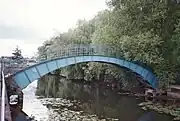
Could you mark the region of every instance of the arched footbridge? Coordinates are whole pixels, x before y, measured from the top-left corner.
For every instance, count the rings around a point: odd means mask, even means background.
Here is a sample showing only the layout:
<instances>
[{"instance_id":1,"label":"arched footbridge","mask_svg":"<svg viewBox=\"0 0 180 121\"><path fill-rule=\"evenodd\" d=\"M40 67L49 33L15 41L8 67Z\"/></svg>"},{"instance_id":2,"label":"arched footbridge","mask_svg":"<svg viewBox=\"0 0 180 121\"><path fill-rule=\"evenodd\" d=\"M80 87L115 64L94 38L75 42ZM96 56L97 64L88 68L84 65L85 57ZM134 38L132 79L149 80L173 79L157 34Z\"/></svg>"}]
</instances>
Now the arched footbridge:
<instances>
[{"instance_id":1,"label":"arched footbridge","mask_svg":"<svg viewBox=\"0 0 180 121\"><path fill-rule=\"evenodd\" d=\"M142 76L143 80L151 86L152 88L157 89L158 85L157 79L155 74L149 69L138 64L124 59L120 57L116 51L117 50L110 47L105 46L101 45L70 45L63 49L62 50L49 52L51 54L46 55L44 58L40 57L39 63L36 64L23 69L13 74L12 78L21 89L25 88L27 86L32 82L40 78L48 73L60 68L74 64L86 62L102 62L116 65L118 66L127 68L138 74Z\"/></svg>"}]
</instances>

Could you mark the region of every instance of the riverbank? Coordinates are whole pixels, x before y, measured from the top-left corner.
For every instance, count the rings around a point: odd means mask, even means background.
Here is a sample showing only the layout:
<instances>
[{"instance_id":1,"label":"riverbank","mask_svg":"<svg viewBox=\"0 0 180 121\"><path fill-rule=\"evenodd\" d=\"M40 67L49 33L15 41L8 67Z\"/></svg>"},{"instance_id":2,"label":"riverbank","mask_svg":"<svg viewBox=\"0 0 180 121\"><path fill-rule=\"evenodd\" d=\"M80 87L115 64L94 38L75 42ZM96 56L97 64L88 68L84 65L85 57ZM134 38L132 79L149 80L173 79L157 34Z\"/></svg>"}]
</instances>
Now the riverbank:
<instances>
[{"instance_id":1,"label":"riverbank","mask_svg":"<svg viewBox=\"0 0 180 121\"><path fill-rule=\"evenodd\" d=\"M174 118L174 120L178 120L179 121L180 119L180 106L175 104L171 105L166 104L164 105L161 103L157 102L153 102L149 101L150 102L143 102L138 105L144 110L154 110L159 113L162 113L173 116Z\"/></svg>"}]
</instances>

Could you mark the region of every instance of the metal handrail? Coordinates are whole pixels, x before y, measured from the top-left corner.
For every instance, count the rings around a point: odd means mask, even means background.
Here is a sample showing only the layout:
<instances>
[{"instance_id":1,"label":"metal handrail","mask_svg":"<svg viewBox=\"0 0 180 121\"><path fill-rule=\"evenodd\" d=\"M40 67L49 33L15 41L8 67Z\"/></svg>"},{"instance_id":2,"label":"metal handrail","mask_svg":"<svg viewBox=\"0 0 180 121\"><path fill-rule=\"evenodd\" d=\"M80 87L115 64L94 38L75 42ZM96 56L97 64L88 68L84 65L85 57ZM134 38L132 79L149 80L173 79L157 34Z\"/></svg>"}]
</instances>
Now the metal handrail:
<instances>
[{"instance_id":1,"label":"metal handrail","mask_svg":"<svg viewBox=\"0 0 180 121\"><path fill-rule=\"evenodd\" d=\"M2 85L1 83L2 88L0 89L2 89L1 94L2 92L1 97L1 121L4 121L5 119L5 85L4 72L2 71L1 75L2 73Z\"/></svg>"}]
</instances>

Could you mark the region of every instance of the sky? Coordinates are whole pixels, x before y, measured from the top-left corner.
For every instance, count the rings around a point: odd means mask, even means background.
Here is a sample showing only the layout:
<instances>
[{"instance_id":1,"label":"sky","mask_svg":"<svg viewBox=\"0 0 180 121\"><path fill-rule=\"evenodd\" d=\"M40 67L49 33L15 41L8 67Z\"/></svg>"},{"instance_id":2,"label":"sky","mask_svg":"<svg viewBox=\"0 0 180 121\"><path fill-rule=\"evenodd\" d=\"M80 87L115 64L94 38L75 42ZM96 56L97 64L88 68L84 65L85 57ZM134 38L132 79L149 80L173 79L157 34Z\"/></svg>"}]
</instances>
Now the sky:
<instances>
[{"instance_id":1,"label":"sky","mask_svg":"<svg viewBox=\"0 0 180 121\"><path fill-rule=\"evenodd\" d=\"M46 40L53 36L58 34L60 32L64 32L75 25L78 19L84 19L88 20L92 18L97 14L97 12L107 8L105 1L107 0L0 0L0 56L11 55L12 51L18 45L22 51L23 56L33 56L37 52L37 48Z\"/></svg>"}]
</instances>

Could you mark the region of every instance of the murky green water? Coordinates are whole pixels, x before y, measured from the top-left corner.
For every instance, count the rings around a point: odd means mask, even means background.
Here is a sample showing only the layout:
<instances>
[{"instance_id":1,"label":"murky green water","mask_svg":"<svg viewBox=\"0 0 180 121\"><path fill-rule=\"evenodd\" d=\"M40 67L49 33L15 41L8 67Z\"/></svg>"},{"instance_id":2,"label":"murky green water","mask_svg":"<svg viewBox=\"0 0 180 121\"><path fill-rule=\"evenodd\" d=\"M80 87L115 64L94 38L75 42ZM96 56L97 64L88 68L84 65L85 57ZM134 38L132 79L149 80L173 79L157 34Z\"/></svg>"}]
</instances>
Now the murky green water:
<instances>
[{"instance_id":1,"label":"murky green water","mask_svg":"<svg viewBox=\"0 0 180 121\"><path fill-rule=\"evenodd\" d=\"M89 114L95 114L103 118L116 118L120 120L118 121L172 121L172 117L165 115L152 111L145 111L141 110L138 106L139 103L143 101L143 99L136 99L135 97L125 96L119 95L116 90L109 89L99 86L93 86L81 84L76 84L69 82L65 84L61 87L60 93L61 97L72 100L80 100L81 103L77 105L77 109L79 110L83 110L85 112Z\"/></svg>"}]
</instances>

